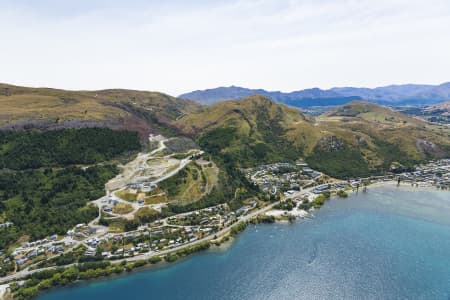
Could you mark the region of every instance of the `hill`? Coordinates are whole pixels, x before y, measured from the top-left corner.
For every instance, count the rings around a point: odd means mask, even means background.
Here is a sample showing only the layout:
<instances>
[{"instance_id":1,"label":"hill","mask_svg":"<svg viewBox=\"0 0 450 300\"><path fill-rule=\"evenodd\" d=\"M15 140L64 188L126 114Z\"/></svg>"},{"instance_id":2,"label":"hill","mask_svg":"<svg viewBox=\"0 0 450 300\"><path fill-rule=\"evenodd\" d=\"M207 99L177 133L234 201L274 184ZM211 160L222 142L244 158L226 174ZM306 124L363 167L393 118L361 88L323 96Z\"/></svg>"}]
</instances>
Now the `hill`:
<instances>
[{"instance_id":1,"label":"hill","mask_svg":"<svg viewBox=\"0 0 450 300\"><path fill-rule=\"evenodd\" d=\"M263 96L255 95L239 101L226 101L207 107L196 113L187 116L175 122L175 126L183 133L195 138L203 148L214 154L226 155L241 167L245 167L262 162L272 162L298 158L300 154L312 144L318 133L313 124L313 120L306 116L296 109L278 104ZM291 142L291 137L302 130L304 141L295 145Z\"/></svg>"},{"instance_id":2,"label":"hill","mask_svg":"<svg viewBox=\"0 0 450 300\"><path fill-rule=\"evenodd\" d=\"M432 113L435 112L440 112L446 115L450 115L450 100L448 101L424 108L426 109L424 110Z\"/></svg>"},{"instance_id":3,"label":"hill","mask_svg":"<svg viewBox=\"0 0 450 300\"><path fill-rule=\"evenodd\" d=\"M108 127L114 129L122 129L133 130L145 133L168 129L170 123L186 113L190 113L199 109L199 105L187 100L178 99L161 93L129 90L115 89L95 91L72 91L44 88L31 88L0 84L0 129L36 128L49 129L95 127Z\"/></svg>"},{"instance_id":4,"label":"hill","mask_svg":"<svg viewBox=\"0 0 450 300\"><path fill-rule=\"evenodd\" d=\"M0 249L4 249L19 239L39 239L54 233L65 234L68 229L81 222L88 222L97 216L99 210L95 207L86 205L89 201L97 199L104 194L104 184L120 172L115 165L121 157L129 157L131 153L139 151L141 147L138 136L136 132L112 130L107 128L82 128L80 129L65 129L40 132L36 131L0 131L0 224L7 220L14 223L13 228L0 228Z\"/></svg>"},{"instance_id":5,"label":"hill","mask_svg":"<svg viewBox=\"0 0 450 300\"><path fill-rule=\"evenodd\" d=\"M446 127L433 125L422 120L405 115L388 108L364 102L352 102L323 115L318 118L319 125L325 132L331 132L350 149L359 151L360 157L365 160L369 169L378 172L388 170L398 163L407 168L422 160L441 157L448 157L450 153L450 130Z\"/></svg>"},{"instance_id":6,"label":"hill","mask_svg":"<svg viewBox=\"0 0 450 300\"><path fill-rule=\"evenodd\" d=\"M200 103L209 105L220 101L244 98L254 94L259 94L267 97L275 101L296 107L327 106L332 106L341 105L356 100L363 100L373 103L396 106L401 105L426 105L433 104L450 99L450 83L445 83L437 86L431 85L419 85L413 84L395 85L373 88L361 88L347 87L335 88L324 90L317 88L307 89L285 93L277 91L268 91L261 89L249 89L235 86L214 88L215 89L199 90L178 96L184 99L189 99Z\"/></svg>"},{"instance_id":7,"label":"hill","mask_svg":"<svg viewBox=\"0 0 450 300\"><path fill-rule=\"evenodd\" d=\"M314 167L331 175L339 177L363 176L372 173L381 173L389 169L394 165L401 165L406 168L423 159L448 156L450 152L450 142L448 129L430 124L384 107L364 102L352 102L320 117L316 120L306 116L297 110L274 102L267 98L255 95L241 100L224 101L205 108L198 112L187 116L175 122L175 126L182 132L195 138L203 148L212 153L226 157L238 163L241 168L260 163L304 158Z\"/></svg>"},{"instance_id":8,"label":"hill","mask_svg":"<svg viewBox=\"0 0 450 300\"><path fill-rule=\"evenodd\" d=\"M173 201L167 206L166 213L179 213L227 202L229 206L237 209L243 205L243 201L258 194L259 190L245 178L239 169L267 163L305 159L312 167L337 178L350 178L406 169L423 160L450 156L450 128L430 123L372 103L353 101L317 118L307 116L297 109L275 102L264 96L255 95L239 100L230 100L207 106L202 106L157 93L122 90L107 90L94 92L23 88L3 85L0 100L2 118L1 129L41 128L46 129L65 128L60 130L40 131L5 130L0 132L0 221L11 220L16 226L11 230L3 230L0 235L0 248L8 246L22 238L38 239L54 232L63 233L77 223L92 220L98 213L98 209L85 205L91 200L99 198L104 192L104 184L119 172L113 164L141 148L137 132L163 131L175 135L191 137L206 153L203 158L206 166L192 165L161 185ZM212 158L214 169L208 180L208 164ZM114 130L125 127L128 131ZM110 127L106 128L85 128L81 127Z\"/></svg>"},{"instance_id":9,"label":"hill","mask_svg":"<svg viewBox=\"0 0 450 300\"><path fill-rule=\"evenodd\" d=\"M434 123L445 124L450 124L450 101L447 101L436 105L430 106L425 107L422 114L427 120Z\"/></svg>"},{"instance_id":10,"label":"hill","mask_svg":"<svg viewBox=\"0 0 450 300\"><path fill-rule=\"evenodd\" d=\"M324 90L317 88L309 89L287 93L285 93L278 91L267 91L263 89L250 89L233 86L228 87L220 87L212 89L200 90L180 95L179 98L192 100L202 104L210 105L221 101L230 100L235 100L258 94L266 97L272 100L292 106L297 107L325 106L334 105L340 105L347 102L360 99L358 96L343 96L335 92L328 90Z\"/></svg>"},{"instance_id":11,"label":"hill","mask_svg":"<svg viewBox=\"0 0 450 300\"><path fill-rule=\"evenodd\" d=\"M153 131L174 135L184 135L194 138L201 147L224 162L231 162L234 167L246 167L261 163L304 158L310 161L314 167L339 177L359 175L388 170L394 162L407 166L424 159L449 156L449 141L448 128L438 126L384 107L366 102L353 101L315 119L304 115L299 110L275 102L264 96L254 95L238 100L223 101L209 106L202 106L191 101L179 99L159 93L116 89L96 91L68 91L55 89L18 87L4 84L0 86L0 129L36 128L49 129L95 127L104 127L137 131L143 135ZM386 86L390 93L404 93L408 90L417 94L428 86ZM320 89L303 90L301 95L309 97L335 97L337 92L324 93ZM232 86L240 95L247 91ZM340 164L339 170L330 166Z\"/></svg>"}]
</instances>

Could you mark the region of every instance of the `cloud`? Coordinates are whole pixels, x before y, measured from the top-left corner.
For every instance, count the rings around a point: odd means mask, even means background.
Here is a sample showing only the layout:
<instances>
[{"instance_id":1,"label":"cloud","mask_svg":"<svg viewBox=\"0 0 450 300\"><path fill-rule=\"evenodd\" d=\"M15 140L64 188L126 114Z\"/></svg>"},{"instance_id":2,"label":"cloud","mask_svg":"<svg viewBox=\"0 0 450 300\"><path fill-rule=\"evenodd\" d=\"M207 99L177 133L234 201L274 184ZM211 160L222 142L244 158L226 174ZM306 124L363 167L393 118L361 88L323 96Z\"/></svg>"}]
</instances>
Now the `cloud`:
<instances>
[{"instance_id":1,"label":"cloud","mask_svg":"<svg viewBox=\"0 0 450 300\"><path fill-rule=\"evenodd\" d=\"M176 94L194 89L233 84L267 89L290 90L316 86L327 87L342 85L375 86L384 84L409 82L436 83L449 80L450 61L447 56L450 51L450 7L446 0L395 0L391 1L353 0L280 1L272 0L228 1L122 1L77 1L67 6L65 1L19 1L0 3L0 31L3 41L0 51L0 81L16 83L77 89L90 89L116 87L148 89Z\"/></svg>"}]
</instances>

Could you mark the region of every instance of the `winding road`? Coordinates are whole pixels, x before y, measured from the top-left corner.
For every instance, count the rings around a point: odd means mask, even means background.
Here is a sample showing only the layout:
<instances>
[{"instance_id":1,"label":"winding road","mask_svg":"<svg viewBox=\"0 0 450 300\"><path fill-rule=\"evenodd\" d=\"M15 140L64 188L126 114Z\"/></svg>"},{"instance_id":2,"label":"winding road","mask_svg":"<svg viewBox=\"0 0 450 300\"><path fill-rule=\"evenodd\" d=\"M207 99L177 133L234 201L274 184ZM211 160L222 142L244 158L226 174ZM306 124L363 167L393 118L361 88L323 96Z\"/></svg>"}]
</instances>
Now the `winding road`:
<instances>
[{"instance_id":1,"label":"winding road","mask_svg":"<svg viewBox=\"0 0 450 300\"><path fill-rule=\"evenodd\" d=\"M163 256L172 252L175 252L184 248L199 244L208 241L212 240L229 232L233 226L240 222L246 222L257 216L270 210L276 205L282 201L291 198L295 198L310 192L316 187L312 187L307 189L300 191L294 194L283 200L278 201L245 215L238 218L238 221L216 232L195 241L181 245L181 246L161 251L155 252L154 251L142 254L132 257L111 261L112 265L113 264L121 263L123 261L128 261L130 262L143 259L147 259L158 256ZM76 263L63 266L58 266L38 269L34 270L30 270L26 269L5 277L0 278L0 284L23 278L33 273L42 271L46 270L50 270L58 268L68 268L77 264Z\"/></svg>"}]
</instances>

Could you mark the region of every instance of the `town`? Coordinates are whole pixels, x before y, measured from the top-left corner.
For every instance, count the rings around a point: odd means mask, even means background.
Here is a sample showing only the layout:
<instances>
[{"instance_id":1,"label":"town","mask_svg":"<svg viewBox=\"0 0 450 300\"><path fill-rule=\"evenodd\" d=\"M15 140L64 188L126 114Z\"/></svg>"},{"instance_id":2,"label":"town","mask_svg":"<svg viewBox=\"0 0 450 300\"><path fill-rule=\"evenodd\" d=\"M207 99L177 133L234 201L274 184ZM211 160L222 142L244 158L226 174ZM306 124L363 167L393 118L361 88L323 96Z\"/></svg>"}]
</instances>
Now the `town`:
<instances>
[{"instance_id":1,"label":"town","mask_svg":"<svg viewBox=\"0 0 450 300\"><path fill-rule=\"evenodd\" d=\"M236 223L249 221L263 214L271 220L282 219L291 220L297 217L306 217L312 211L322 205L326 199L335 194L341 197L346 197L348 191L357 190L367 191L367 185L376 182L395 181L414 186L433 186L446 189L450 187L450 160L446 159L417 166L414 171L342 181L336 180L322 173L312 169L301 159L293 163L281 162L242 170L243 174L264 193L271 196L268 201L255 198L246 199L243 206L233 210L226 203L156 219L130 230L101 224L100 220L105 219L113 225L115 220L133 219L143 211L150 212L161 212L170 200L170 196L160 187L168 179L190 166L200 174L207 173L212 179L203 179L204 186L202 190L208 191L208 180L214 180L217 171L212 163L202 158L203 152L197 149L181 149L182 153L167 151L167 139L161 136L150 136L150 142L155 144L155 149L145 154L141 154L134 160L123 167L123 173L107 183L105 196L91 203L99 208L99 217L88 224L78 224L63 236L53 235L41 240L24 242L13 249L4 249L0 251L0 283L18 279L42 269L69 265L77 262L100 261L104 260L117 261L129 258L136 259L140 258L163 257L172 252L187 246L207 241L219 242ZM0 226L15 226L10 222L4 222Z\"/></svg>"},{"instance_id":2,"label":"town","mask_svg":"<svg viewBox=\"0 0 450 300\"><path fill-rule=\"evenodd\" d=\"M250 181L259 187L264 193L270 193L275 195L281 192L294 189L297 190L313 185L318 182L325 176L321 173L310 168L303 160L299 160L295 163L282 162L266 165L262 165L254 168L244 169L242 171Z\"/></svg>"}]
</instances>

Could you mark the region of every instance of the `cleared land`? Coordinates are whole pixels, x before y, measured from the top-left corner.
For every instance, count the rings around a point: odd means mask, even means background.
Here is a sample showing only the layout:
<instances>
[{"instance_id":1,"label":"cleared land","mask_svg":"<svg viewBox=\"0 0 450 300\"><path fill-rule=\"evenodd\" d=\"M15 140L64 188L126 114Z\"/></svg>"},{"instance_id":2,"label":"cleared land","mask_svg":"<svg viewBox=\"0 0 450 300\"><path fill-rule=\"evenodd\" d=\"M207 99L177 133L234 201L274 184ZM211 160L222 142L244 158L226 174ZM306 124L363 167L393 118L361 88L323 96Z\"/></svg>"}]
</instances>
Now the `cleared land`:
<instances>
[{"instance_id":1,"label":"cleared land","mask_svg":"<svg viewBox=\"0 0 450 300\"><path fill-rule=\"evenodd\" d=\"M212 163L200 164L196 162L192 162L174 176L160 183L160 187L166 194L169 202L176 202L179 204L188 204L196 201L206 194L210 192L217 183L218 179L218 168Z\"/></svg>"},{"instance_id":2,"label":"cleared land","mask_svg":"<svg viewBox=\"0 0 450 300\"><path fill-rule=\"evenodd\" d=\"M137 191L132 191L128 189L124 189L126 190L120 190L115 193L116 196L126 201L133 202L135 202L137 199L138 195Z\"/></svg>"},{"instance_id":3,"label":"cleared land","mask_svg":"<svg viewBox=\"0 0 450 300\"><path fill-rule=\"evenodd\" d=\"M127 214L133 211L133 207L129 204L124 203L120 203L113 207L113 213L118 214Z\"/></svg>"}]
</instances>

